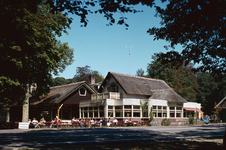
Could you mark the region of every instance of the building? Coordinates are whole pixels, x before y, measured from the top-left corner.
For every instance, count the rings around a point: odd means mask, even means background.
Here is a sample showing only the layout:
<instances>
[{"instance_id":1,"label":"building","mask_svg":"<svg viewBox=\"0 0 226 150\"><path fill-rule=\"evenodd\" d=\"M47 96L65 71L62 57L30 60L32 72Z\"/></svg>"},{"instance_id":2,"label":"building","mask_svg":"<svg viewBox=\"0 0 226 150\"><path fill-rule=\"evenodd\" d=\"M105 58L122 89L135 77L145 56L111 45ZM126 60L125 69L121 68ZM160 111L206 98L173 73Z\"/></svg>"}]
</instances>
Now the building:
<instances>
[{"instance_id":1,"label":"building","mask_svg":"<svg viewBox=\"0 0 226 150\"><path fill-rule=\"evenodd\" d=\"M160 121L164 118L168 118L172 120L187 120L189 116L194 116L195 112L198 111L200 117L202 113L201 108L201 104L192 102L188 102L167 85L165 81L156 79L134 76L111 72L109 72L101 85L95 83L93 77L90 85L84 81L61 86L51 87L49 93L38 100L30 97L29 118L38 118L45 117L46 120L51 120L58 116L62 120L71 120L72 117L81 118L89 118L93 117L97 118L106 117L104 118L113 117L123 121L126 118L131 118L134 120L149 119L151 107L153 108L153 114L155 119ZM22 113L20 106L16 108L10 109L11 119L16 120L15 118L20 118ZM147 109L141 109L147 103ZM97 92L94 88L96 88L99 87Z\"/></svg>"},{"instance_id":2,"label":"building","mask_svg":"<svg viewBox=\"0 0 226 150\"><path fill-rule=\"evenodd\" d=\"M59 111L59 118L63 120L71 120L73 116L74 117L78 118L79 116L79 103L82 101L91 99L91 95L97 93L97 91L95 90L88 84L84 81L80 82L59 86L51 87L49 92L48 95L44 95L38 100L36 99L31 97L30 99L29 114L29 118L35 118L39 119L43 117L47 120L52 120L57 116ZM22 109L21 105L16 107L12 107L10 110L10 116L11 120L16 120L21 121L22 115Z\"/></svg>"},{"instance_id":3,"label":"building","mask_svg":"<svg viewBox=\"0 0 226 150\"><path fill-rule=\"evenodd\" d=\"M163 120L163 118L176 119L186 119L190 116L193 116L196 111L198 112L200 117L202 113L201 108L201 104L188 102L167 85L165 81L156 79L127 75L111 72L109 72L99 89L97 94L92 94L91 100L87 100L79 102L79 118L85 118L96 117L98 118L102 116L106 118L110 117L114 117L120 120L130 117L134 120L149 119L151 107L153 108L153 112L155 119ZM148 104L148 108L143 111L141 106L146 102Z\"/></svg>"},{"instance_id":4,"label":"building","mask_svg":"<svg viewBox=\"0 0 226 150\"><path fill-rule=\"evenodd\" d=\"M215 106L215 110L216 108L220 109L219 116L222 121L222 122L226 122L226 96Z\"/></svg>"}]
</instances>

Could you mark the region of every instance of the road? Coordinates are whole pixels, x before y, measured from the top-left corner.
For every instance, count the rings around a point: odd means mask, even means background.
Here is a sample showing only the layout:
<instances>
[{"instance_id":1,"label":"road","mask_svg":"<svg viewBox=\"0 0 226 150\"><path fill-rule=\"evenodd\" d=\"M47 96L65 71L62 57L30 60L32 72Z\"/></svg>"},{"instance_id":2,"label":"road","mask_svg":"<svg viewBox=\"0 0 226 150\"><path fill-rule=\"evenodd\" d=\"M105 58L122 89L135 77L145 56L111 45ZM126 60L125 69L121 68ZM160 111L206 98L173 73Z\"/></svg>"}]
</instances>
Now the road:
<instances>
[{"instance_id":1,"label":"road","mask_svg":"<svg viewBox=\"0 0 226 150\"><path fill-rule=\"evenodd\" d=\"M202 126L198 127L192 126L183 126L179 127L145 127L115 128L106 128L84 129L37 129L21 130L17 129L9 130L0 130L0 143L1 147L18 147L41 148L49 148L64 147L62 148L71 147L85 145L109 144L122 143L134 142L159 140L170 139L198 138L208 138L223 137L225 129L225 126Z\"/></svg>"}]
</instances>

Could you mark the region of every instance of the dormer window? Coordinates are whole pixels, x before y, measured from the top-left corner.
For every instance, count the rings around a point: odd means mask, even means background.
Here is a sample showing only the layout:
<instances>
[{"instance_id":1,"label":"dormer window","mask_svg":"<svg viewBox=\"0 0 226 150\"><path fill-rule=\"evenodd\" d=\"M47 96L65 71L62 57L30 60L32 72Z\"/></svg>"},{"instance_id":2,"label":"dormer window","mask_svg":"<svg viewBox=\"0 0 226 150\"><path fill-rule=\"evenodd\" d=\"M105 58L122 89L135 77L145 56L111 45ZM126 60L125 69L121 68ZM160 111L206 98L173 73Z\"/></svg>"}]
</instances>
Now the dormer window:
<instances>
[{"instance_id":1,"label":"dormer window","mask_svg":"<svg viewBox=\"0 0 226 150\"><path fill-rule=\"evenodd\" d=\"M79 89L79 95L82 96L86 96L86 89L83 87Z\"/></svg>"},{"instance_id":2,"label":"dormer window","mask_svg":"<svg viewBox=\"0 0 226 150\"><path fill-rule=\"evenodd\" d=\"M117 87L116 83L111 83L107 88L108 92L118 92L118 85Z\"/></svg>"}]
</instances>

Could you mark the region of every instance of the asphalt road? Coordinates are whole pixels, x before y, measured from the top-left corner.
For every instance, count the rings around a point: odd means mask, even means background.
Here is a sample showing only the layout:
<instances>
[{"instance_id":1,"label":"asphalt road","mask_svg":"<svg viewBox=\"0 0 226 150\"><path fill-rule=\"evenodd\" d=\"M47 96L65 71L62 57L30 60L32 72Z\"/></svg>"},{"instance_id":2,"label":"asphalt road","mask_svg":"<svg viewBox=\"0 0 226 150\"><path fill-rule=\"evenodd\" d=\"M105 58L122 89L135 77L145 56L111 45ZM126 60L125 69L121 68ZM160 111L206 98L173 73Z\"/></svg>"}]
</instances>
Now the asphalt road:
<instances>
[{"instance_id":1,"label":"asphalt road","mask_svg":"<svg viewBox=\"0 0 226 150\"><path fill-rule=\"evenodd\" d=\"M93 145L125 143L133 142L158 140L171 139L199 138L210 138L223 137L225 130L225 126L203 126L199 127L191 126L185 126L181 127L146 127L114 128L106 128L84 129L37 129L21 130L17 129L9 130L0 130L0 147L18 147L41 148L62 148L82 146Z\"/></svg>"}]
</instances>

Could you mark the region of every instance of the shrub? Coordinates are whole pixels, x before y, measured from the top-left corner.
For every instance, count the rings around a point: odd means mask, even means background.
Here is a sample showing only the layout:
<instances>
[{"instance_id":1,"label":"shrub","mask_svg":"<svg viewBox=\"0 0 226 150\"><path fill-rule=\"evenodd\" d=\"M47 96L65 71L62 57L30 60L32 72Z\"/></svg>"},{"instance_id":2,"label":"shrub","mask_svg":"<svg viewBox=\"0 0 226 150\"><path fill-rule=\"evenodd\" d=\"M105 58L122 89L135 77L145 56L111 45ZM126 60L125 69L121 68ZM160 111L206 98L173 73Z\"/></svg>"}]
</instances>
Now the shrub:
<instances>
[{"instance_id":1,"label":"shrub","mask_svg":"<svg viewBox=\"0 0 226 150\"><path fill-rule=\"evenodd\" d=\"M189 124L192 125L194 124L194 117L190 116L189 119Z\"/></svg>"},{"instance_id":2,"label":"shrub","mask_svg":"<svg viewBox=\"0 0 226 150\"><path fill-rule=\"evenodd\" d=\"M162 126L170 126L171 122L169 119L164 118L161 123Z\"/></svg>"}]
</instances>

